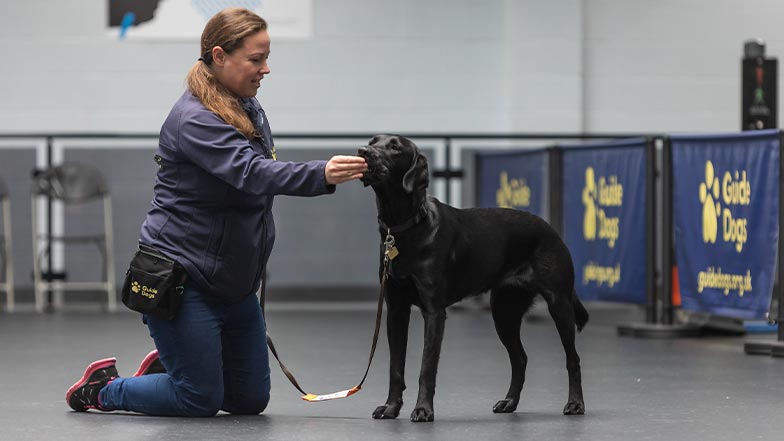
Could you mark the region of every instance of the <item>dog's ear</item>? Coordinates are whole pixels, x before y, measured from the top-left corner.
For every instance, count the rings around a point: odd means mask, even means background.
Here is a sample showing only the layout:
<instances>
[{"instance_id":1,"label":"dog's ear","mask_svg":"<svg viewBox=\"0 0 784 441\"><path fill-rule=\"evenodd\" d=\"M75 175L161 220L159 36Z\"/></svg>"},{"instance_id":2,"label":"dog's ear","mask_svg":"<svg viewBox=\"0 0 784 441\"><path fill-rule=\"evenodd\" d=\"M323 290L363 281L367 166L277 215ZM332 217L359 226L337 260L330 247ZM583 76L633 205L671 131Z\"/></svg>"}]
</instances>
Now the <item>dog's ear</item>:
<instances>
[{"instance_id":1,"label":"dog's ear","mask_svg":"<svg viewBox=\"0 0 784 441\"><path fill-rule=\"evenodd\" d=\"M411 166L404 176L402 183L404 190L408 193L412 193L427 188L429 184L429 176L427 158L415 150L415 158Z\"/></svg>"}]
</instances>

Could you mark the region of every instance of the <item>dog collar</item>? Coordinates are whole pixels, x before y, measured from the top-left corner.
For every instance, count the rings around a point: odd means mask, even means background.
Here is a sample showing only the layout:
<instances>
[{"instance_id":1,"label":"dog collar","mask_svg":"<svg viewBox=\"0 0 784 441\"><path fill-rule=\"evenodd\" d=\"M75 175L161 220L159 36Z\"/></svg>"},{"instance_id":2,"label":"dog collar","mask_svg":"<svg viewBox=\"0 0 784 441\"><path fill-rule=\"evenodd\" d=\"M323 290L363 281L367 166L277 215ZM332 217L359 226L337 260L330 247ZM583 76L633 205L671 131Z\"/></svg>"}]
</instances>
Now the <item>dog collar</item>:
<instances>
[{"instance_id":1,"label":"dog collar","mask_svg":"<svg viewBox=\"0 0 784 441\"><path fill-rule=\"evenodd\" d=\"M411 228L417 224L423 219L427 216L428 212L427 207L427 200L417 211L414 216L403 223L398 225L389 226L385 223L379 218L378 221L379 225L383 231L393 234L396 234L402 232Z\"/></svg>"}]
</instances>

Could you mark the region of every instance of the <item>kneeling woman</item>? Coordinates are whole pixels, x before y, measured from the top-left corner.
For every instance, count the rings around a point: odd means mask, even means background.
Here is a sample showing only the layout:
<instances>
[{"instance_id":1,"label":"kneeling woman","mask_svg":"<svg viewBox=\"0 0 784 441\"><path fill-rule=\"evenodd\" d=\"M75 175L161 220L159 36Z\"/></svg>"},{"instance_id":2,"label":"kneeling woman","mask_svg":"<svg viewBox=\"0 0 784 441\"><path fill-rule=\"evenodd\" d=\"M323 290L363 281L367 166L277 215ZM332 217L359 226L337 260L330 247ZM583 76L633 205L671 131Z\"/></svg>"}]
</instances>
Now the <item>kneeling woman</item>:
<instances>
[{"instance_id":1,"label":"kneeling woman","mask_svg":"<svg viewBox=\"0 0 784 441\"><path fill-rule=\"evenodd\" d=\"M266 115L255 97L262 79L270 72L267 62L271 46L265 20L243 8L229 8L215 15L205 26L201 40L201 56L187 75L187 90L174 105L161 130L156 158L159 165L152 204L141 229L140 244L154 249L182 265L187 273L182 304L174 320L146 316L146 323L157 348L145 360L134 377L120 378L113 358L95 361L66 393L66 401L73 410L129 410L153 415L212 416L220 410L240 414L262 413L269 401L270 379L265 324L256 294L273 245L276 230L271 211L274 195L311 196L335 192L335 185L359 178L367 168L364 159L354 156L334 156L330 160L299 163L277 161L272 137Z\"/></svg>"}]
</instances>

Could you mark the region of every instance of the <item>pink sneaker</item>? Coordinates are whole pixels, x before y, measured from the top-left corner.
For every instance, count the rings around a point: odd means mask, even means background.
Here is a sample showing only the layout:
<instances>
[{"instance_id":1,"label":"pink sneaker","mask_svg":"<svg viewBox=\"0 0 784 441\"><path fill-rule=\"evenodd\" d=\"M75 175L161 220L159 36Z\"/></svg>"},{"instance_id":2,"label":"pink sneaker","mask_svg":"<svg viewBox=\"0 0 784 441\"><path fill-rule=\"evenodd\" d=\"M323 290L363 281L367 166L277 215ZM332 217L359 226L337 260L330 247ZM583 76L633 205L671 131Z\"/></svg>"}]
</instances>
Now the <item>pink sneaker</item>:
<instances>
[{"instance_id":1,"label":"pink sneaker","mask_svg":"<svg viewBox=\"0 0 784 441\"><path fill-rule=\"evenodd\" d=\"M152 351L144 358L136 372L134 373L133 377L136 377L144 375L162 373L166 373L166 369L160 361L157 349Z\"/></svg>"},{"instance_id":2,"label":"pink sneaker","mask_svg":"<svg viewBox=\"0 0 784 441\"><path fill-rule=\"evenodd\" d=\"M113 357L96 361L90 364L86 369L82 378L69 388L66 394L65 399L69 406L74 410L78 412L83 412L89 409L94 409L107 411L99 405L98 395L101 389L119 376L116 367L116 358Z\"/></svg>"}]
</instances>

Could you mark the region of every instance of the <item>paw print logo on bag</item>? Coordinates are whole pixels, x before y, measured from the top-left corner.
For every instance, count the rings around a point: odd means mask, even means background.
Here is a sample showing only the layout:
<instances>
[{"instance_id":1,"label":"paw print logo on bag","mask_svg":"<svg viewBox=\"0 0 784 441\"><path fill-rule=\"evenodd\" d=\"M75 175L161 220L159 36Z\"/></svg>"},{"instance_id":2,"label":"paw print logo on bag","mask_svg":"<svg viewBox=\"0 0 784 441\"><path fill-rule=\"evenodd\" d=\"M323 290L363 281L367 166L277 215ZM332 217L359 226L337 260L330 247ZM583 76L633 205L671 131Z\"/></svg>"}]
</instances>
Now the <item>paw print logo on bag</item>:
<instances>
[{"instance_id":1,"label":"paw print logo on bag","mask_svg":"<svg viewBox=\"0 0 784 441\"><path fill-rule=\"evenodd\" d=\"M718 220L721 210L721 205L719 201L720 190L719 179L715 174L714 167L711 161L707 161L705 167L705 181L700 184L699 191L699 200L703 207L702 214L702 223L703 241L706 243L716 243L718 232Z\"/></svg>"},{"instance_id":2,"label":"paw print logo on bag","mask_svg":"<svg viewBox=\"0 0 784 441\"><path fill-rule=\"evenodd\" d=\"M136 281L132 281L130 289L132 292L137 294L141 291L140 284Z\"/></svg>"}]
</instances>

